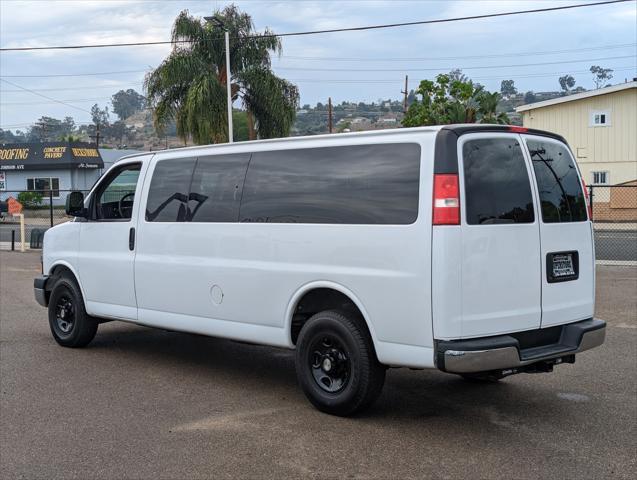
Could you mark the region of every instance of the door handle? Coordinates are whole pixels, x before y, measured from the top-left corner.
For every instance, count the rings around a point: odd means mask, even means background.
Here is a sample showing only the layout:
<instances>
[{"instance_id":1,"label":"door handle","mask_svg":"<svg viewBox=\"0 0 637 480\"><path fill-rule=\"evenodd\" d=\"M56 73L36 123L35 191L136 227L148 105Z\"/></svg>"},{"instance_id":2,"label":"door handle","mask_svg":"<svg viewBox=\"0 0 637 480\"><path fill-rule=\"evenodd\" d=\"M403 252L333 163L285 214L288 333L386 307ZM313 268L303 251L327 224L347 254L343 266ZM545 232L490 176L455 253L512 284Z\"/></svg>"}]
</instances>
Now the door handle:
<instances>
[{"instance_id":1,"label":"door handle","mask_svg":"<svg viewBox=\"0 0 637 480\"><path fill-rule=\"evenodd\" d=\"M133 227L131 227L129 231L129 250L133 251L135 247L135 228Z\"/></svg>"}]
</instances>

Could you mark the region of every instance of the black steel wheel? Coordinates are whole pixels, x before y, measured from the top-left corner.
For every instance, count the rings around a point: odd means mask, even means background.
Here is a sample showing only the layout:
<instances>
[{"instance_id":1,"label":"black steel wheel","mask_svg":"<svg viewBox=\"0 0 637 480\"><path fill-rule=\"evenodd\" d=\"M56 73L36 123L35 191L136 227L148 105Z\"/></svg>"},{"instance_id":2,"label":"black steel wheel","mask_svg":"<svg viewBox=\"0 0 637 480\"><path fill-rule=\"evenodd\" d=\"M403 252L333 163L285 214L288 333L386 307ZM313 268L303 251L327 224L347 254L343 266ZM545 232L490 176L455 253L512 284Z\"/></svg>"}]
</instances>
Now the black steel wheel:
<instances>
[{"instance_id":1,"label":"black steel wheel","mask_svg":"<svg viewBox=\"0 0 637 480\"><path fill-rule=\"evenodd\" d=\"M57 343L66 347L83 347L89 344L97 333L98 322L86 313L82 296L79 288L74 280L63 275L56 280L50 295L48 310L49 324L52 334Z\"/></svg>"},{"instance_id":2,"label":"black steel wheel","mask_svg":"<svg viewBox=\"0 0 637 480\"><path fill-rule=\"evenodd\" d=\"M55 308L56 321L54 326L58 335L61 336L67 336L71 334L75 323L75 308L72 297L69 291L65 289L59 296L56 303Z\"/></svg>"},{"instance_id":3,"label":"black steel wheel","mask_svg":"<svg viewBox=\"0 0 637 480\"><path fill-rule=\"evenodd\" d=\"M312 354L309 358L312 374L318 386L325 391L331 393L337 393L343 390L346 386L351 376L351 363L346 349L335 335L328 334L321 336L317 336L311 346Z\"/></svg>"},{"instance_id":4,"label":"black steel wheel","mask_svg":"<svg viewBox=\"0 0 637 480\"><path fill-rule=\"evenodd\" d=\"M366 409L378 398L384 384L385 368L377 360L370 335L363 321L336 311L324 311L314 315L304 324L298 337L295 362L298 380L306 396L315 407L324 412L341 416L348 416Z\"/></svg>"}]
</instances>

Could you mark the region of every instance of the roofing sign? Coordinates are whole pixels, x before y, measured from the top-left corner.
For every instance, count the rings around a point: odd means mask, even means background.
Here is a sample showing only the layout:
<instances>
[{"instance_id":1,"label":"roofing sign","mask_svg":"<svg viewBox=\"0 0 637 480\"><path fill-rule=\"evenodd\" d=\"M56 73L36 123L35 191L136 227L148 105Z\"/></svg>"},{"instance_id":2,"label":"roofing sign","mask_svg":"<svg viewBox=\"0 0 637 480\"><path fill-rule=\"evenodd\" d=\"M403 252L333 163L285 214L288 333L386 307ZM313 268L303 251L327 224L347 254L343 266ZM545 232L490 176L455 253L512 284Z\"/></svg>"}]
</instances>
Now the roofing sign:
<instances>
[{"instance_id":1,"label":"roofing sign","mask_svg":"<svg viewBox=\"0 0 637 480\"><path fill-rule=\"evenodd\" d=\"M77 142L50 142L48 143L28 143L6 144L0 145L0 171L35 170L58 169L95 169L105 167L98 149L93 144Z\"/></svg>"}]
</instances>

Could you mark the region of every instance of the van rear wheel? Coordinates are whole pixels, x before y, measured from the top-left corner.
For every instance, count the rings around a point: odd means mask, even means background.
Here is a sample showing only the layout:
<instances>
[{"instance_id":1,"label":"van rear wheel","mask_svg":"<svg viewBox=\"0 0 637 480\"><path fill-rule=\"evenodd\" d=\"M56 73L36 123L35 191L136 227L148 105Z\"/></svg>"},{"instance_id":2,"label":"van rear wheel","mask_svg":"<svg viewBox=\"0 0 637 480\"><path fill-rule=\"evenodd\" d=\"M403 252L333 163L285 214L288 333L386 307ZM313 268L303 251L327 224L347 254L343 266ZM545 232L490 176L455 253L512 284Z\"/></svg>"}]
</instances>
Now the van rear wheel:
<instances>
[{"instance_id":1,"label":"van rear wheel","mask_svg":"<svg viewBox=\"0 0 637 480\"><path fill-rule=\"evenodd\" d=\"M63 346L76 348L86 346L92 341L96 334L98 326L98 322L86 313L81 292L75 281L63 275L55 282L50 296L48 308L49 325L53 336L57 343Z\"/></svg>"},{"instance_id":2,"label":"van rear wheel","mask_svg":"<svg viewBox=\"0 0 637 480\"><path fill-rule=\"evenodd\" d=\"M335 311L324 311L314 315L303 326L298 338L295 361L297 377L303 391L312 404L321 411L338 416L347 416L361 411L370 406L378 397L383 387L385 376L385 368L377 361L371 338L367 330L352 318Z\"/></svg>"}]
</instances>

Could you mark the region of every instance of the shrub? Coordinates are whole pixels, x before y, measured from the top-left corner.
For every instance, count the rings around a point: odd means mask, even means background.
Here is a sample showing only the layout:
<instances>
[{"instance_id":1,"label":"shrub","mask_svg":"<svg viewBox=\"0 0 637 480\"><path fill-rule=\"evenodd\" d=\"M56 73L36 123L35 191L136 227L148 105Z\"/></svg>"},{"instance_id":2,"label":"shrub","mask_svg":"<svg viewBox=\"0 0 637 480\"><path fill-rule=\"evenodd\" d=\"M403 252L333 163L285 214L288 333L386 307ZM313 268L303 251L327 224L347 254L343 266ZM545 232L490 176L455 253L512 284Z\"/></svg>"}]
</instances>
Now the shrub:
<instances>
[{"instance_id":1,"label":"shrub","mask_svg":"<svg viewBox=\"0 0 637 480\"><path fill-rule=\"evenodd\" d=\"M19 192L17 199L25 208L32 207L36 207L41 205L43 196L40 192L30 191Z\"/></svg>"}]
</instances>

